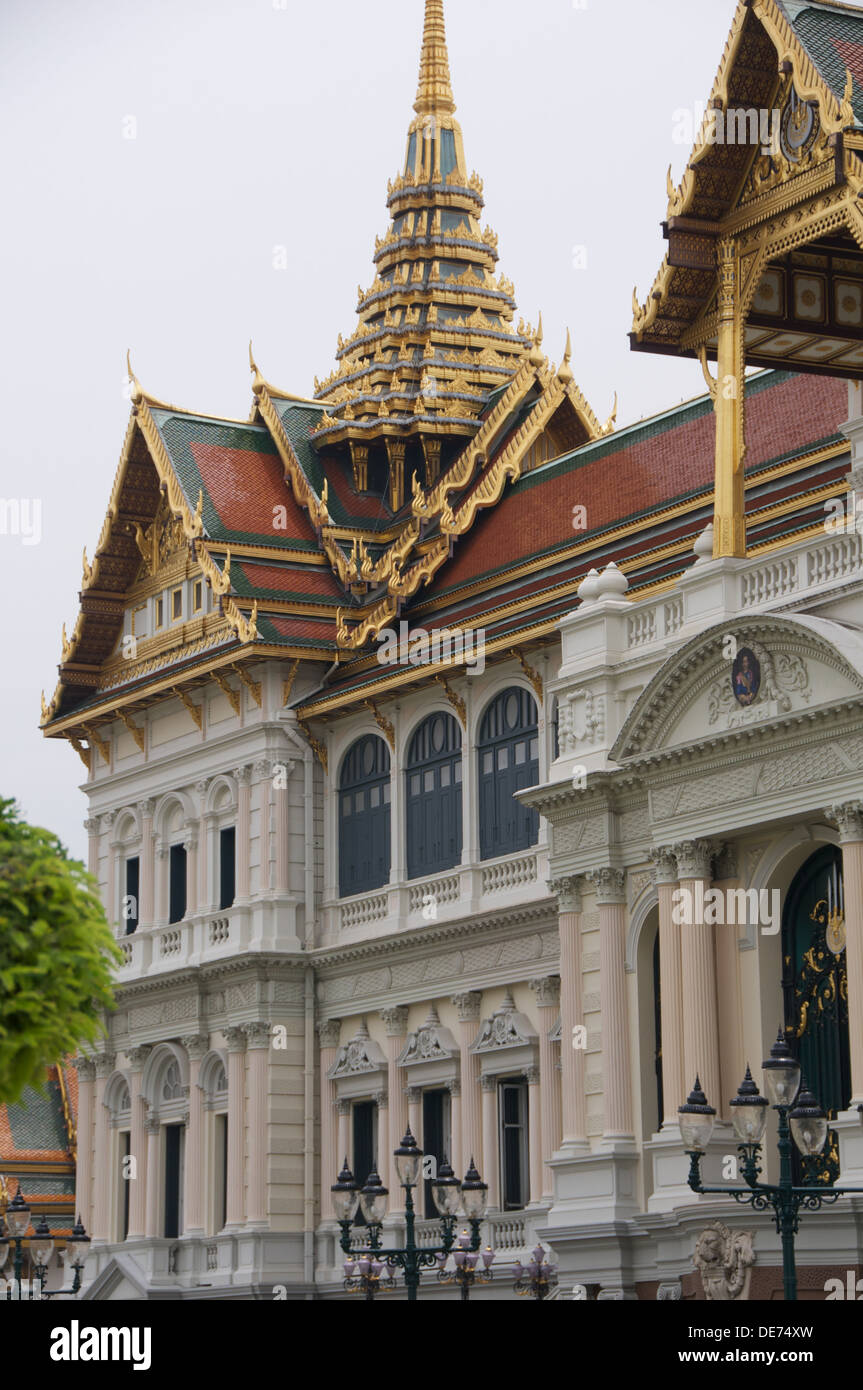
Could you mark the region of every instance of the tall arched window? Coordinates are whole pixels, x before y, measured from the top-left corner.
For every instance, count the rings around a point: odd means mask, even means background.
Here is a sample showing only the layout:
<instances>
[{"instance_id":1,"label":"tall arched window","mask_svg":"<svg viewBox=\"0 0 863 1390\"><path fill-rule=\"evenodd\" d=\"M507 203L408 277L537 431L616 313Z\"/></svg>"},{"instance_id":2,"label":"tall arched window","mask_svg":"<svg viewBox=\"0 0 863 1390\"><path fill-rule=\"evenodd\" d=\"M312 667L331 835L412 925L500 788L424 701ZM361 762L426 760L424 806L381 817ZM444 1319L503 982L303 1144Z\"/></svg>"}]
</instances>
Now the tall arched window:
<instances>
[{"instance_id":1,"label":"tall arched window","mask_svg":"<svg viewBox=\"0 0 863 1390\"><path fill-rule=\"evenodd\" d=\"M456 720L450 714L439 712L431 715L417 728L410 742L405 775L406 789L407 874L410 880L450 869L460 862L462 850L462 767L461 734Z\"/></svg>"},{"instance_id":2,"label":"tall arched window","mask_svg":"<svg viewBox=\"0 0 863 1390\"><path fill-rule=\"evenodd\" d=\"M342 765L339 788L339 892L343 898L380 888L389 882L391 857L390 838L390 755L386 744L377 736L365 736L350 748Z\"/></svg>"},{"instance_id":3,"label":"tall arched window","mask_svg":"<svg viewBox=\"0 0 863 1390\"><path fill-rule=\"evenodd\" d=\"M513 793L537 784L539 775L538 756L538 720L536 703L528 691L511 686L499 694L486 709L481 723L478 747L479 814L481 859L487 859L528 848L537 842L539 826L538 812L515 801Z\"/></svg>"}]
</instances>

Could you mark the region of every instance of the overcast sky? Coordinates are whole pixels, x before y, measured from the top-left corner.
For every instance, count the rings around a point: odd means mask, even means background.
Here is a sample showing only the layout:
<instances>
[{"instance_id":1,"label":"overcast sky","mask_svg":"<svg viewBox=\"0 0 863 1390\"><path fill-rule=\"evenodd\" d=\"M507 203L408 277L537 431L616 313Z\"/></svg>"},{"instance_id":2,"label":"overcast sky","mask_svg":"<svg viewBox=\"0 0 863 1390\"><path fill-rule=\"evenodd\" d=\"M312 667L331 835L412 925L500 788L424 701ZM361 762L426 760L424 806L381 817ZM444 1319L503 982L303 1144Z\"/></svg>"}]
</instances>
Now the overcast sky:
<instances>
[{"instance_id":1,"label":"overcast sky","mask_svg":"<svg viewBox=\"0 0 863 1390\"><path fill-rule=\"evenodd\" d=\"M41 527L27 536L0 535L4 672L0 795L17 797L28 818L56 830L76 855L86 855L81 762L65 742L44 740L38 730L40 688L55 689L62 623L75 626L84 545L93 557L126 429L125 352L145 387L165 400L205 413L245 417L251 409L248 340L267 379L301 395L332 370L337 334L353 331L357 286L371 284L374 236L386 233L386 183L401 167L417 78L424 0L2 0L0 7L0 157L4 212L0 227L0 496L41 505ZM644 298L662 259L667 167L681 176L690 148L682 142L709 96L736 0L450 0L446 6L452 78L469 162L484 177L487 221L499 233L500 270L514 281L519 310L532 322L543 309L547 352L559 362L568 325L573 331L575 376L602 421L620 393L620 425L652 414L702 391L699 365L629 353L633 284Z\"/></svg>"}]
</instances>

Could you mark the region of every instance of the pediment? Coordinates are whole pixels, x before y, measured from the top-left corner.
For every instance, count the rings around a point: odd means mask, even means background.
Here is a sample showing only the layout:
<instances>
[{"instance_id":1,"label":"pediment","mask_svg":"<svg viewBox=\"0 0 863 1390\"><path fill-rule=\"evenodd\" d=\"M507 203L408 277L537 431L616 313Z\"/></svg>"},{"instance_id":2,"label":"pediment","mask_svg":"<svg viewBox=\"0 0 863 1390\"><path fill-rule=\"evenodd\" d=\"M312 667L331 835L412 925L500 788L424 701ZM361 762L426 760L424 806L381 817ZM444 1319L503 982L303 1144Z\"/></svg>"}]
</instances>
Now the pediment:
<instances>
[{"instance_id":1,"label":"pediment","mask_svg":"<svg viewBox=\"0 0 863 1390\"><path fill-rule=\"evenodd\" d=\"M459 1047L451 1032L438 1022L429 1020L420 1029L408 1035L407 1042L398 1059L398 1065L404 1067L447 1061L459 1056Z\"/></svg>"},{"instance_id":2,"label":"pediment","mask_svg":"<svg viewBox=\"0 0 863 1390\"><path fill-rule=\"evenodd\" d=\"M379 1045L371 1039L364 1024L359 1030L355 1038L340 1048L336 1061L327 1073L329 1080L337 1080L379 1072L387 1069L387 1059Z\"/></svg>"},{"instance_id":3,"label":"pediment","mask_svg":"<svg viewBox=\"0 0 863 1390\"><path fill-rule=\"evenodd\" d=\"M478 1035L471 1048L471 1052L478 1055L533 1046L537 1041L538 1035L527 1017L517 1010L510 994L507 994L503 1004L491 1017L483 1021Z\"/></svg>"},{"instance_id":4,"label":"pediment","mask_svg":"<svg viewBox=\"0 0 863 1390\"><path fill-rule=\"evenodd\" d=\"M863 697L863 636L832 621L807 617L791 618L767 617L723 623L696 637L669 658L638 698L612 750L611 758L617 762L715 740L730 732Z\"/></svg>"}]
</instances>

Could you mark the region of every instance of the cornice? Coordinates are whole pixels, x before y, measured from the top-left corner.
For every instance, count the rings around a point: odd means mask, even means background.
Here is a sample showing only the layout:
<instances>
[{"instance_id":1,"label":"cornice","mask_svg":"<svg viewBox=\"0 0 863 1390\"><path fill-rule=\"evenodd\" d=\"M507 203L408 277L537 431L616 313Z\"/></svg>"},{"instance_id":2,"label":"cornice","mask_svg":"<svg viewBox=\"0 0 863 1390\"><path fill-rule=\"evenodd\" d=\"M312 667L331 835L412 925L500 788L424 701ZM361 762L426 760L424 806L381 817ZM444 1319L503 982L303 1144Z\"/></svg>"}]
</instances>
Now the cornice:
<instances>
[{"instance_id":1,"label":"cornice","mask_svg":"<svg viewBox=\"0 0 863 1390\"><path fill-rule=\"evenodd\" d=\"M552 898L542 901L500 911L500 915L485 915L431 928L427 926L350 945L319 948L308 954L308 962L321 976L325 976L329 969L362 960L369 960L381 955L389 957L413 954L422 955L427 953L427 948L446 942L456 941L469 936L472 942L476 937L505 936L515 934L526 926L536 924L557 925L557 908Z\"/></svg>"}]
</instances>

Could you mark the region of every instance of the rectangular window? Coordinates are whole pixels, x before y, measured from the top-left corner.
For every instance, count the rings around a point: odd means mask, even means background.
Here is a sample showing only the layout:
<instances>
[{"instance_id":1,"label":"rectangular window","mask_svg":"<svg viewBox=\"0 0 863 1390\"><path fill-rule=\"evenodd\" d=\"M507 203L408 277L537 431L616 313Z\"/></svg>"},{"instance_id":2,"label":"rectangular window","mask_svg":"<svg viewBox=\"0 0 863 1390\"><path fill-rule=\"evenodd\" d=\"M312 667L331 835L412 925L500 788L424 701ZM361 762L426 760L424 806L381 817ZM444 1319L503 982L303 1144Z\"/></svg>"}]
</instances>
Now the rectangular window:
<instances>
[{"instance_id":1,"label":"rectangular window","mask_svg":"<svg viewBox=\"0 0 863 1390\"><path fill-rule=\"evenodd\" d=\"M433 771L426 771L424 775L424 790L427 794L433 792L435 788L435 775Z\"/></svg>"},{"instance_id":2,"label":"rectangular window","mask_svg":"<svg viewBox=\"0 0 863 1390\"><path fill-rule=\"evenodd\" d=\"M147 607L146 603L138 606L132 611L131 618L131 634L137 637L145 637L147 634L147 619L146 621Z\"/></svg>"},{"instance_id":3,"label":"rectangular window","mask_svg":"<svg viewBox=\"0 0 863 1390\"><path fill-rule=\"evenodd\" d=\"M187 861L186 850L183 845L175 845L170 847L169 871L170 875L169 892L169 920L172 924L182 921L185 916L187 901Z\"/></svg>"},{"instance_id":4,"label":"rectangular window","mask_svg":"<svg viewBox=\"0 0 863 1390\"><path fill-rule=\"evenodd\" d=\"M125 865L125 879L122 912L126 935L136 932L139 922L139 897L140 875L140 862L138 856L127 858Z\"/></svg>"},{"instance_id":5,"label":"rectangular window","mask_svg":"<svg viewBox=\"0 0 863 1390\"><path fill-rule=\"evenodd\" d=\"M443 764L440 769L440 786L442 789L450 786L451 780L451 771L449 765Z\"/></svg>"},{"instance_id":6,"label":"rectangular window","mask_svg":"<svg viewBox=\"0 0 863 1390\"><path fill-rule=\"evenodd\" d=\"M167 1125L164 1130L165 1136L164 1228L164 1238L177 1238L181 1232L182 1211L183 1139L185 1127L181 1125Z\"/></svg>"},{"instance_id":7,"label":"rectangular window","mask_svg":"<svg viewBox=\"0 0 863 1390\"><path fill-rule=\"evenodd\" d=\"M504 1080L499 1085L501 1203L502 1210L515 1210L525 1208L528 1198L527 1108L528 1104L527 1085L520 1080Z\"/></svg>"},{"instance_id":8,"label":"rectangular window","mask_svg":"<svg viewBox=\"0 0 863 1390\"><path fill-rule=\"evenodd\" d=\"M203 605L203 594L202 581L196 580L193 586L193 612L197 613L201 612Z\"/></svg>"},{"instance_id":9,"label":"rectangular window","mask_svg":"<svg viewBox=\"0 0 863 1390\"><path fill-rule=\"evenodd\" d=\"M236 864L236 832L234 826L220 830L220 909L226 909L233 905L235 898Z\"/></svg>"},{"instance_id":10,"label":"rectangular window","mask_svg":"<svg viewBox=\"0 0 863 1390\"><path fill-rule=\"evenodd\" d=\"M433 1157L436 1165L440 1164L445 1154L449 1159L449 1093L443 1089L422 1092L423 1119L422 1144L424 1155ZM425 1218L437 1218L439 1214L432 1195L432 1182L429 1176L424 1182L425 1196Z\"/></svg>"},{"instance_id":11,"label":"rectangular window","mask_svg":"<svg viewBox=\"0 0 863 1390\"><path fill-rule=\"evenodd\" d=\"M216 1231L220 1231L225 1226L227 1218L227 1188L228 1118L226 1114L219 1114L214 1117L215 1123L215 1133L214 1154L215 1162L214 1185L216 1201Z\"/></svg>"},{"instance_id":12,"label":"rectangular window","mask_svg":"<svg viewBox=\"0 0 863 1390\"><path fill-rule=\"evenodd\" d=\"M379 807L381 802L380 787L375 786L370 789L370 805L372 809Z\"/></svg>"},{"instance_id":13,"label":"rectangular window","mask_svg":"<svg viewBox=\"0 0 863 1390\"><path fill-rule=\"evenodd\" d=\"M120 1224L119 1239L123 1242L127 1238L129 1227L131 1180L130 1165L129 1160L131 1153L131 1132L120 1132L120 1163L119 1175L120 1193Z\"/></svg>"},{"instance_id":14,"label":"rectangular window","mask_svg":"<svg viewBox=\"0 0 863 1390\"><path fill-rule=\"evenodd\" d=\"M164 624L164 597L160 597L155 600L155 629L157 630L162 628Z\"/></svg>"},{"instance_id":15,"label":"rectangular window","mask_svg":"<svg viewBox=\"0 0 863 1390\"><path fill-rule=\"evenodd\" d=\"M373 1101L354 1103L352 1110L353 1138L353 1172L360 1185L364 1185L376 1162L376 1152L377 1106ZM361 1212L358 1212L358 1224L364 1224Z\"/></svg>"},{"instance_id":16,"label":"rectangular window","mask_svg":"<svg viewBox=\"0 0 863 1390\"><path fill-rule=\"evenodd\" d=\"M178 588L173 591L171 597L171 603L172 621L177 621L182 617L183 599L182 589Z\"/></svg>"}]
</instances>

